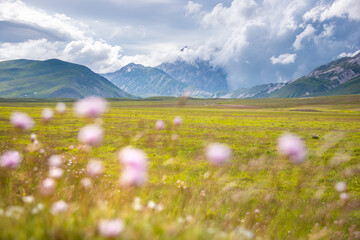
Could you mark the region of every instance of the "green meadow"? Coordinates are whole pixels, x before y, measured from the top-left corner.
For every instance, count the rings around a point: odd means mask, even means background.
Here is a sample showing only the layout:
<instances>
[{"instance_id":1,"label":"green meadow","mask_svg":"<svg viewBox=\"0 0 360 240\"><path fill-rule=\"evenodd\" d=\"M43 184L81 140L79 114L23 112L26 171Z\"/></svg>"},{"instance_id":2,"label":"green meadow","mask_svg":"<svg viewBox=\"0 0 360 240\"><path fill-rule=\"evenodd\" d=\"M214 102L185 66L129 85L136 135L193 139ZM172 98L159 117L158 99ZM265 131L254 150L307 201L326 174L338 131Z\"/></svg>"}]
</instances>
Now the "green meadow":
<instances>
[{"instance_id":1,"label":"green meadow","mask_svg":"<svg viewBox=\"0 0 360 240\"><path fill-rule=\"evenodd\" d=\"M98 230L98 224L101 219L121 218L125 227L117 239L331 239L360 239L360 95L345 96L296 99L257 99L251 100L229 99L203 99L151 98L140 100L108 99L110 106L109 111L96 123L101 123L105 130L105 138L102 146L91 148L79 148L77 137L79 129L93 121L75 117L72 111L73 101L66 99L36 100L0 99L0 156L6 149L22 152L23 158L20 168L12 170L0 168L0 239L103 239ZM117 158L119 150L129 145L144 150L149 160L148 182L143 186L134 188L124 188L119 183L121 168ZM287 132L295 134L303 139L307 147L307 159L303 164L295 165L277 152L277 138ZM58 180L54 194L50 196L41 196L38 185L48 176L47 160L53 153L64 157L64 175ZM205 149L209 143L225 143L232 149L232 159L225 166L213 166L206 160ZM86 175L85 169L88 161L94 158L100 159L106 165L104 174L93 180L93 186L85 190L80 182ZM28 113L37 123L30 132L20 132L11 126L9 119L13 110ZM64 115L56 114L53 120L46 124L41 121L41 113L44 107L54 108L57 101L65 102L69 111ZM66 212L52 214L50 210L53 203L62 199L70 205ZM346 182L347 199L340 199L340 193L334 188L337 182ZM155 130L155 123L159 118L166 123L165 130ZM36 147L31 144L30 133L36 133L40 146ZM172 121L178 115L184 121L179 127L173 126ZM23 196L34 196L34 201L27 203L23 201Z\"/></svg>"}]
</instances>

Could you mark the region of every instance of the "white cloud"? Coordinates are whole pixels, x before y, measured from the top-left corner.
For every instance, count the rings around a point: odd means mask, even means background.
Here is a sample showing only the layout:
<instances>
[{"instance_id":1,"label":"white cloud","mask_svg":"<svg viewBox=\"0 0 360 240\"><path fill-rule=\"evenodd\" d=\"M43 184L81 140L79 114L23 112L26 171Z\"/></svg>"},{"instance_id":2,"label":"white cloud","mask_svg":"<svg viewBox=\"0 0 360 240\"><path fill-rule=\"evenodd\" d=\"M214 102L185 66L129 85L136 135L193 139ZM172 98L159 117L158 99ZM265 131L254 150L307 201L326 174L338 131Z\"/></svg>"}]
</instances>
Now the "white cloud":
<instances>
[{"instance_id":1,"label":"white cloud","mask_svg":"<svg viewBox=\"0 0 360 240\"><path fill-rule=\"evenodd\" d=\"M200 12L200 11L202 7L202 5L197 3L191 2L193 1L188 1L186 6L185 7L186 15L196 14L196 13Z\"/></svg>"},{"instance_id":2,"label":"white cloud","mask_svg":"<svg viewBox=\"0 0 360 240\"><path fill-rule=\"evenodd\" d=\"M63 43L57 42L50 42L45 39L41 39L37 40L29 40L25 42L17 43L4 43L0 44L0 61L15 59L30 59L45 60L50 58L54 58L58 56L58 50L63 47Z\"/></svg>"},{"instance_id":3,"label":"white cloud","mask_svg":"<svg viewBox=\"0 0 360 240\"><path fill-rule=\"evenodd\" d=\"M104 72L118 69L122 66L120 59L122 50L120 46L113 46L102 40L95 40L93 35L87 26L63 14L57 14L51 15L39 9L30 7L23 2L18 0L5 0L0 2L0 21L4 21L22 24L30 28L34 28L44 32L48 32L52 35L56 35L61 40L53 41L44 38L15 43L4 43L0 44L0 60L7 60L19 58L23 58L41 60L52 58L58 58L62 60L86 65L96 72Z\"/></svg>"},{"instance_id":4,"label":"white cloud","mask_svg":"<svg viewBox=\"0 0 360 240\"><path fill-rule=\"evenodd\" d=\"M83 40L73 41L68 44L61 53L62 58L68 61L76 62L80 62L85 65L90 67L98 72L105 72L119 69L121 66L120 60L122 48L118 46L112 46L103 41L97 41L90 39L85 39Z\"/></svg>"},{"instance_id":5,"label":"white cloud","mask_svg":"<svg viewBox=\"0 0 360 240\"><path fill-rule=\"evenodd\" d=\"M323 26L324 30L323 31L320 35L319 37L321 38L325 38L328 37L333 36L334 32L335 26L334 24L324 24Z\"/></svg>"},{"instance_id":6,"label":"white cloud","mask_svg":"<svg viewBox=\"0 0 360 240\"><path fill-rule=\"evenodd\" d=\"M30 7L23 2L18 0L2 0L0 3L0 21L6 21L18 23L41 29L44 31L48 31L53 33L61 38L70 39L77 39L84 38L86 34L87 29L86 25L71 18L63 14L58 14L50 15L39 9L34 8Z\"/></svg>"},{"instance_id":7,"label":"white cloud","mask_svg":"<svg viewBox=\"0 0 360 240\"><path fill-rule=\"evenodd\" d=\"M298 27L298 23L295 17L298 11L305 7L306 5L306 1L293 1L289 3L282 12L283 17L282 18L280 22L280 28L278 34L281 35L285 34L288 30L296 30Z\"/></svg>"},{"instance_id":8,"label":"white cloud","mask_svg":"<svg viewBox=\"0 0 360 240\"><path fill-rule=\"evenodd\" d=\"M298 50L302 48L302 43L304 39L307 39L313 36L315 32L315 28L310 24L308 24L303 32L302 32L296 36L296 40L294 42L292 46L296 49L294 50Z\"/></svg>"},{"instance_id":9,"label":"white cloud","mask_svg":"<svg viewBox=\"0 0 360 240\"><path fill-rule=\"evenodd\" d=\"M310 21L314 22L318 20L319 20L321 13L325 11L328 7L328 6L323 4L319 4L312 8L303 15L303 19L306 21Z\"/></svg>"},{"instance_id":10,"label":"white cloud","mask_svg":"<svg viewBox=\"0 0 360 240\"><path fill-rule=\"evenodd\" d=\"M348 53L342 52L338 57L338 58L347 57L353 57L360 53L360 50L358 50L352 53Z\"/></svg>"},{"instance_id":11,"label":"white cloud","mask_svg":"<svg viewBox=\"0 0 360 240\"><path fill-rule=\"evenodd\" d=\"M296 56L296 54L282 54L277 57L273 56L270 59L271 63L274 64L285 64L294 63Z\"/></svg>"},{"instance_id":12,"label":"white cloud","mask_svg":"<svg viewBox=\"0 0 360 240\"><path fill-rule=\"evenodd\" d=\"M141 5L148 4L168 4L172 2L174 0L130 0L132 1L124 0L105 0L108 1L113 2L113 3L121 5L138 5L143 4Z\"/></svg>"},{"instance_id":13,"label":"white cloud","mask_svg":"<svg viewBox=\"0 0 360 240\"><path fill-rule=\"evenodd\" d=\"M335 0L330 7L329 7L322 12L320 16L320 21L322 21L335 17L343 17L347 16L349 19L354 20L360 20L360 1L358 0Z\"/></svg>"},{"instance_id":14,"label":"white cloud","mask_svg":"<svg viewBox=\"0 0 360 240\"><path fill-rule=\"evenodd\" d=\"M304 14L303 19L306 21L318 21L322 22L329 19L336 17L343 18L348 18L352 20L360 21L360 0L335 0L331 4L327 4L321 3L317 5Z\"/></svg>"}]
</instances>

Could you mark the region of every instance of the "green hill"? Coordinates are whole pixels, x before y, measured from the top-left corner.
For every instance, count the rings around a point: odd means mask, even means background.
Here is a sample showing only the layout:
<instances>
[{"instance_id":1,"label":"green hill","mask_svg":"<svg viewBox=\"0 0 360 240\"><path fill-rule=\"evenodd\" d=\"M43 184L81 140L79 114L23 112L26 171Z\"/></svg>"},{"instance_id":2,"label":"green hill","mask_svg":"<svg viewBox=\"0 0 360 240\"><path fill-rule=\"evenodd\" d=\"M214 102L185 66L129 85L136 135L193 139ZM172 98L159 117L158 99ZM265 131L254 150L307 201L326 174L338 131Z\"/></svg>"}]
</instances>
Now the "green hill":
<instances>
[{"instance_id":1,"label":"green hill","mask_svg":"<svg viewBox=\"0 0 360 240\"><path fill-rule=\"evenodd\" d=\"M120 89L103 77L93 72L88 68L84 66L63 61L56 59L52 59L44 61L38 61L21 59L15 60L0 62L0 97L13 98L17 97L32 98L53 98L57 97L68 98L81 98L92 95L103 97L134 97Z\"/></svg>"}]
</instances>

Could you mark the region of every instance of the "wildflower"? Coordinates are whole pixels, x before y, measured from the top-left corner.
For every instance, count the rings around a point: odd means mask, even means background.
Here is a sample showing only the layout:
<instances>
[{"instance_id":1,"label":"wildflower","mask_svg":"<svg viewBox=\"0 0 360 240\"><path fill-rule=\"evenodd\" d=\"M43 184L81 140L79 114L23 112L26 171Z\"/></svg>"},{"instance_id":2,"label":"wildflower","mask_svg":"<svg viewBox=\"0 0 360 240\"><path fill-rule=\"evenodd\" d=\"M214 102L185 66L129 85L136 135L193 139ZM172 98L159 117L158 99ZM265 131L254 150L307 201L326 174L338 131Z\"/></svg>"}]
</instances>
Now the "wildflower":
<instances>
[{"instance_id":1,"label":"wildflower","mask_svg":"<svg viewBox=\"0 0 360 240\"><path fill-rule=\"evenodd\" d=\"M18 167L20 164L22 160L22 156L19 152L15 151L6 151L2 156L1 154L0 161L0 166L6 168L14 169Z\"/></svg>"},{"instance_id":2,"label":"wildflower","mask_svg":"<svg viewBox=\"0 0 360 240\"><path fill-rule=\"evenodd\" d=\"M34 197L32 196L23 196L22 199L24 203L33 203L34 201Z\"/></svg>"},{"instance_id":3,"label":"wildflower","mask_svg":"<svg viewBox=\"0 0 360 240\"><path fill-rule=\"evenodd\" d=\"M176 126L178 126L182 124L182 120L180 116L179 116L175 117L175 119L173 120L173 124Z\"/></svg>"},{"instance_id":4,"label":"wildflower","mask_svg":"<svg viewBox=\"0 0 360 240\"><path fill-rule=\"evenodd\" d=\"M104 133L103 128L97 125L87 125L79 130L78 137L78 139L81 143L86 144L90 146L100 146L103 141Z\"/></svg>"},{"instance_id":5,"label":"wildflower","mask_svg":"<svg viewBox=\"0 0 360 240\"><path fill-rule=\"evenodd\" d=\"M43 108L42 114L42 118L44 122L48 122L49 121L53 118L54 114L53 110L49 108L45 108L44 110Z\"/></svg>"},{"instance_id":6,"label":"wildflower","mask_svg":"<svg viewBox=\"0 0 360 240\"><path fill-rule=\"evenodd\" d=\"M32 214L36 214L44 209L44 205L42 203L38 203L31 211Z\"/></svg>"},{"instance_id":7,"label":"wildflower","mask_svg":"<svg viewBox=\"0 0 360 240\"><path fill-rule=\"evenodd\" d=\"M132 204L132 208L136 211L140 211L144 208L143 207L141 203L141 199L139 197L135 197L134 202Z\"/></svg>"},{"instance_id":8,"label":"wildflower","mask_svg":"<svg viewBox=\"0 0 360 240\"><path fill-rule=\"evenodd\" d=\"M278 150L280 154L287 157L295 164L299 164L305 161L306 157L306 148L303 142L298 136L291 134L284 134L278 138Z\"/></svg>"},{"instance_id":9,"label":"wildflower","mask_svg":"<svg viewBox=\"0 0 360 240\"><path fill-rule=\"evenodd\" d=\"M74 110L77 116L82 117L95 118L99 117L104 113L107 111L108 105L107 101L101 98L97 97L89 97L84 99L83 99L76 102L74 106Z\"/></svg>"},{"instance_id":10,"label":"wildflower","mask_svg":"<svg viewBox=\"0 0 360 240\"><path fill-rule=\"evenodd\" d=\"M338 182L337 184L336 182L335 188L338 192L342 192L346 191L347 187L345 182Z\"/></svg>"},{"instance_id":11,"label":"wildflower","mask_svg":"<svg viewBox=\"0 0 360 240\"><path fill-rule=\"evenodd\" d=\"M142 185L146 182L147 176L147 159L146 155L142 150L129 147L126 147L121 150L118 155L119 161L124 167L121 178L121 183L126 186L138 186Z\"/></svg>"},{"instance_id":12,"label":"wildflower","mask_svg":"<svg viewBox=\"0 0 360 240\"><path fill-rule=\"evenodd\" d=\"M61 175L62 177L64 171L63 170L63 169L55 167L56 168L51 168L49 171L49 177L57 179L61 178Z\"/></svg>"},{"instance_id":13,"label":"wildflower","mask_svg":"<svg viewBox=\"0 0 360 240\"><path fill-rule=\"evenodd\" d=\"M144 151L142 150L130 147L125 147L119 152L118 156L119 162L123 164L125 167L129 167L139 169L145 170L147 167L147 157Z\"/></svg>"},{"instance_id":14,"label":"wildflower","mask_svg":"<svg viewBox=\"0 0 360 240\"><path fill-rule=\"evenodd\" d=\"M24 212L24 208L20 206L12 206L8 207L8 208L5 213L5 216L8 217L15 219L20 219L21 216Z\"/></svg>"},{"instance_id":15,"label":"wildflower","mask_svg":"<svg viewBox=\"0 0 360 240\"><path fill-rule=\"evenodd\" d=\"M155 210L155 211L160 212L164 210L164 206L160 203L156 205Z\"/></svg>"},{"instance_id":16,"label":"wildflower","mask_svg":"<svg viewBox=\"0 0 360 240\"><path fill-rule=\"evenodd\" d=\"M56 183L54 179L50 178L47 178L41 183L40 188L40 193L43 195L47 196L53 194L53 193L55 189Z\"/></svg>"},{"instance_id":17,"label":"wildflower","mask_svg":"<svg viewBox=\"0 0 360 240\"><path fill-rule=\"evenodd\" d=\"M159 130L163 130L165 128L165 124L164 121L160 120L157 120L155 125L155 129Z\"/></svg>"},{"instance_id":18,"label":"wildflower","mask_svg":"<svg viewBox=\"0 0 360 240\"><path fill-rule=\"evenodd\" d=\"M51 208L51 212L53 215L63 212L67 211L68 207L68 205L65 201L61 200L59 201L58 201L52 204Z\"/></svg>"},{"instance_id":19,"label":"wildflower","mask_svg":"<svg viewBox=\"0 0 360 240\"><path fill-rule=\"evenodd\" d=\"M66 112L66 105L64 103L60 102L58 103L57 103L56 107L56 111L60 114L65 114Z\"/></svg>"},{"instance_id":20,"label":"wildflower","mask_svg":"<svg viewBox=\"0 0 360 240\"><path fill-rule=\"evenodd\" d=\"M171 137L172 141L174 141L174 142L178 140L178 135L177 134L173 134Z\"/></svg>"},{"instance_id":21,"label":"wildflower","mask_svg":"<svg viewBox=\"0 0 360 240\"><path fill-rule=\"evenodd\" d=\"M195 219L190 215L187 215L185 218L186 222L191 222Z\"/></svg>"},{"instance_id":22,"label":"wildflower","mask_svg":"<svg viewBox=\"0 0 360 240\"><path fill-rule=\"evenodd\" d=\"M147 207L151 209L155 209L156 205L156 203L155 202L151 200L151 201L148 202Z\"/></svg>"},{"instance_id":23,"label":"wildflower","mask_svg":"<svg viewBox=\"0 0 360 240\"><path fill-rule=\"evenodd\" d=\"M206 156L209 162L213 164L214 165L221 165L225 163L230 159L232 155L232 151L231 150L227 145L218 143L213 143L208 146L206 150Z\"/></svg>"},{"instance_id":24,"label":"wildflower","mask_svg":"<svg viewBox=\"0 0 360 240\"><path fill-rule=\"evenodd\" d=\"M343 192L343 193L340 194L340 199L343 200L348 200L349 196L348 193Z\"/></svg>"},{"instance_id":25,"label":"wildflower","mask_svg":"<svg viewBox=\"0 0 360 240\"><path fill-rule=\"evenodd\" d=\"M147 173L140 169L134 169L129 167L125 167L122 173L120 180L121 184L125 186L139 186L144 185L147 179Z\"/></svg>"},{"instance_id":26,"label":"wildflower","mask_svg":"<svg viewBox=\"0 0 360 240\"><path fill-rule=\"evenodd\" d=\"M80 182L81 184L84 188L90 188L92 185L91 179L89 178L83 178L83 180L82 178Z\"/></svg>"},{"instance_id":27,"label":"wildflower","mask_svg":"<svg viewBox=\"0 0 360 240\"><path fill-rule=\"evenodd\" d=\"M110 220L100 220L99 224L98 225L98 229L101 236L109 238L114 238L118 236L123 230L124 228L124 224L122 220L120 219L114 219Z\"/></svg>"},{"instance_id":28,"label":"wildflower","mask_svg":"<svg viewBox=\"0 0 360 240\"><path fill-rule=\"evenodd\" d=\"M30 136L30 137L31 142L35 143L33 142L37 141L37 138L36 134L32 133Z\"/></svg>"},{"instance_id":29,"label":"wildflower","mask_svg":"<svg viewBox=\"0 0 360 240\"><path fill-rule=\"evenodd\" d=\"M58 167L62 165L62 160L60 156L58 155L51 155L49 159L48 160L48 165L51 167Z\"/></svg>"},{"instance_id":30,"label":"wildflower","mask_svg":"<svg viewBox=\"0 0 360 240\"><path fill-rule=\"evenodd\" d=\"M95 160L91 160L87 165L87 169L86 167L87 172L90 177L95 177L101 175L103 173L104 169L103 165L101 161L97 160L93 159Z\"/></svg>"},{"instance_id":31,"label":"wildflower","mask_svg":"<svg viewBox=\"0 0 360 240\"><path fill-rule=\"evenodd\" d=\"M33 128L35 124L32 118L27 115L27 114L20 112L14 112L11 114L10 121L13 126L22 130L29 130Z\"/></svg>"}]
</instances>

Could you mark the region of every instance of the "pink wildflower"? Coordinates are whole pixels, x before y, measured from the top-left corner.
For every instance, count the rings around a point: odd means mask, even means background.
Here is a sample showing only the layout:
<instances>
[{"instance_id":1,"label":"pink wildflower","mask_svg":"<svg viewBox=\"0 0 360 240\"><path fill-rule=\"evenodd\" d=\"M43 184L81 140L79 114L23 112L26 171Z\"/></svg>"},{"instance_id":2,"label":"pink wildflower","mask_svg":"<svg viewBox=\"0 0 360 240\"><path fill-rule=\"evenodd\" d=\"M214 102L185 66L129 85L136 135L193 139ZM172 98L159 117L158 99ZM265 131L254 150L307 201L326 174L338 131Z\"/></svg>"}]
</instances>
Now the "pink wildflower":
<instances>
[{"instance_id":1,"label":"pink wildflower","mask_svg":"<svg viewBox=\"0 0 360 240\"><path fill-rule=\"evenodd\" d=\"M104 169L103 165L101 161L97 160L93 159L95 160L91 160L87 165L87 169L86 167L87 172L90 177L95 177L101 175L103 173Z\"/></svg>"},{"instance_id":2,"label":"pink wildflower","mask_svg":"<svg viewBox=\"0 0 360 240\"><path fill-rule=\"evenodd\" d=\"M175 117L175 119L173 120L173 124L176 126L178 126L182 124L182 120L180 116L179 116Z\"/></svg>"},{"instance_id":3,"label":"pink wildflower","mask_svg":"<svg viewBox=\"0 0 360 240\"><path fill-rule=\"evenodd\" d=\"M2 156L1 154L0 161L0 166L6 168L14 169L18 167L20 164L22 160L22 156L19 152L15 151L6 151Z\"/></svg>"},{"instance_id":4,"label":"pink wildflower","mask_svg":"<svg viewBox=\"0 0 360 240\"><path fill-rule=\"evenodd\" d=\"M60 114L65 114L66 112L66 105L64 103L60 102L58 103L57 103L56 107L56 111Z\"/></svg>"},{"instance_id":5,"label":"pink wildflower","mask_svg":"<svg viewBox=\"0 0 360 240\"><path fill-rule=\"evenodd\" d=\"M124 228L124 224L122 220L120 219L114 219L112 220L101 220L98 225L98 229L101 236L109 238L114 238L118 236L123 230Z\"/></svg>"},{"instance_id":6,"label":"pink wildflower","mask_svg":"<svg viewBox=\"0 0 360 240\"><path fill-rule=\"evenodd\" d=\"M336 182L335 188L338 192L342 192L346 191L347 187L346 183L344 182L338 182L337 184Z\"/></svg>"},{"instance_id":7,"label":"pink wildflower","mask_svg":"<svg viewBox=\"0 0 360 240\"><path fill-rule=\"evenodd\" d=\"M130 147L124 147L118 154L118 158L120 163L124 165L125 167L129 167L144 170L148 169L147 168L147 157L144 151L143 150Z\"/></svg>"},{"instance_id":8,"label":"pink wildflower","mask_svg":"<svg viewBox=\"0 0 360 240\"><path fill-rule=\"evenodd\" d=\"M54 113L52 109L48 108L44 108L46 109L43 109L42 114L42 118L44 122L48 122L49 121L54 117Z\"/></svg>"},{"instance_id":9,"label":"pink wildflower","mask_svg":"<svg viewBox=\"0 0 360 240\"><path fill-rule=\"evenodd\" d=\"M33 128L35 124L32 118L27 115L27 114L20 112L14 112L11 114L10 121L13 126L22 130L29 130Z\"/></svg>"},{"instance_id":10,"label":"pink wildflower","mask_svg":"<svg viewBox=\"0 0 360 240\"><path fill-rule=\"evenodd\" d=\"M278 138L278 150L280 154L287 157L295 164L299 164L305 161L306 157L306 149L305 145L301 139L297 136L292 134L284 134Z\"/></svg>"},{"instance_id":11,"label":"pink wildflower","mask_svg":"<svg viewBox=\"0 0 360 240\"><path fill-rule=\"evenodd\" d=\"M215 165L221 165L225 163L230 159L232 155L232 151L231 150L227 145L218 143L213 143L208 146L206 150L206 156L209 162Z\"/></svg>"},{"instance_id":12,"label":"pink wildflower","mask_svg":"<svg viewBox=\"0 0 360 240\"><path fill-rule=\"evenodd\" d=\"M78 139L81 143L86 144L90 146L98 146L102 144L104 135L103 128L97 125L87 125L79 130L78 137Z\"/></svg>"},{"instance_id":13,"label":"pink wildflower","mask_svg":"<svg viewBox=\"0 0 360 240\"><path fill-rule=\"evenodd\" d=\"M48 160L48 165L51 167L57 167L61 166L63 162L60 156L58 155L51 155Z\"/></svg>"},{"instance_id":14,"label":"pink wildflower","mask_svg":"<svg viewBox=\"0 0 360 240\"><path fill-rule=\"evenodd\" d=\"M58 201L52 204L51 208L51 212L53 215L63 212L67 211L68 207L68 205L65 201L61 200L59 201Z\"/></svg>"},{"instance_id":15,"label":"pink wildflower","mask_svg":"<svg viewBox=\"0 0 360 240\"><path fill-rule=\"evenodd\" d=\"M40 193L43 195L47 196L53 194L53 193L55 189L56 184L55 180L54 180L51 178L47 178L41 183L40 188Z\"/></svg>"},{"instance_id":16,"label":"pink wildflower","mask_svg":"<svg viewBox=\"0 0 360 240\"><path fill-rule=\"evenodd\" d=\"M141 186L146 182L147 178L147 170L148 166L146 154L142 150L129 147L126 147L120 151L118 156L120 163L122 163L124 167L123 170L122 175L120 180L123 185L128 186Z\"/></svg>"},{"instance_id":17,"label":"pink wildflower","mask_svg":"<svg viewBox=\"0 0 360 240\"><path fill-rule=\"evenodd\" d=\"M99 117L107 111L108 105L107 101L105 99L97 97L87 97L89 98L82 99L76 102L74 106L74 110L77 116L82 117L95 118Z\"/></svg>"},{"instance_id":18,"label":"pink wildflower","mask_svg":"<svg viewBox=\"0 0 360 240\"><path fill-rule=\"evenodd\" d=\"M64 170L60 168L54 167L56 168L50 168L49 173L49 177L51 178L58 179L62 177Z\"/></svg>"},{"instance_id":19,"label":"pink wildflower","mask_svg":"<svg viewBox=\"0 0 360 240\"><path fill-rule=\"evenodd\" d=\"M165 128L165 124L164 121L160 120L157 120L156 125L155 123L155 128L158 130L163 130Z\"/></svg>"}]
</instances>

